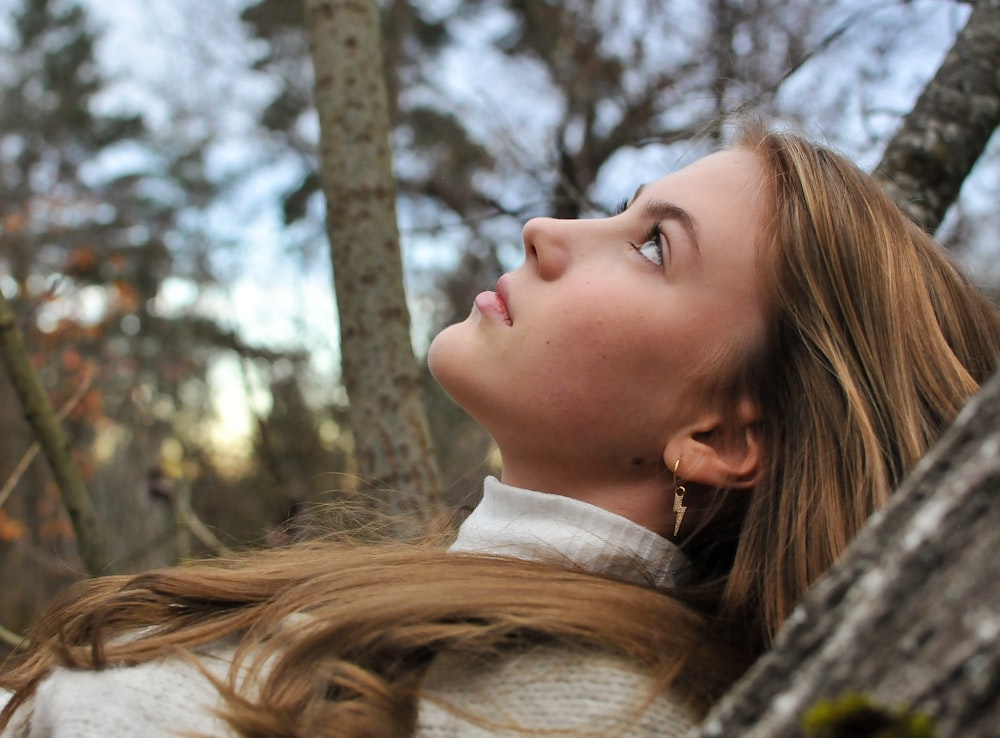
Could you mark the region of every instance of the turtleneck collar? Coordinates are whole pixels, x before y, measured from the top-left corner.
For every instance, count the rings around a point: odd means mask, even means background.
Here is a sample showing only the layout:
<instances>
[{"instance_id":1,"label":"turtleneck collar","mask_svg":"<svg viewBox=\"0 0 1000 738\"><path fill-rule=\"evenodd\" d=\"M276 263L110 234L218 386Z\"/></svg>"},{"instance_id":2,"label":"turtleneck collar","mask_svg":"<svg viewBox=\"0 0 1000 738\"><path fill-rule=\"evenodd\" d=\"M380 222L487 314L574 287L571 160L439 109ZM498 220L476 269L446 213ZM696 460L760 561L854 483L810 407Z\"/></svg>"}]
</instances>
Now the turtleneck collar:
<instances>
[{"instance_id":1,"label":"turtleneck collar","mask_svg":"<svg viewBox=\"0 0 1000 738\"><path fill-rule=\"evenodd\" d=\"M483 499L462 525L450 551L494 554L520 558L566 564L631 582L665 588L681 584L690 567L687 558L675 544L641 525L602 508L572 498L509 486L490 476L485 479Z\"/></svg>"}]
</instances>

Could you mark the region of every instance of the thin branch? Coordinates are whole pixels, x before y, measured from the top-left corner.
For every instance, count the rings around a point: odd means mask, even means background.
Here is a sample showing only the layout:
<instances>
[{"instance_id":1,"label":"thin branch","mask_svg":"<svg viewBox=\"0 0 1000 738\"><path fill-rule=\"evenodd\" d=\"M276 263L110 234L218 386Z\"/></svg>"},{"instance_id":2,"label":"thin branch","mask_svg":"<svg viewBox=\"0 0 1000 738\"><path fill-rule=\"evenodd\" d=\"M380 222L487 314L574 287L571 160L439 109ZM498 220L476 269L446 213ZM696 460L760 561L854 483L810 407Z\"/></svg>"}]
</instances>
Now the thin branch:
<instances>
[{"instance_id":1,"label":"thin branch","mask_svg":"<svg viewBox=\"0 0 1000 738\"><path fill-rule=\"evenodd\" d=\"M24 411L25 418L32 427L49 464L75 531L82 562L88 573L97 574L106 571L109 561L106 542L100 530L92 502L79 469L73 459L65 432L55 414L48 396L37 373L32 366L24 340L12 308L0 290L0 355Z\"/></svg>"},{"instance_id":2,"label":"thin branch","mask_svg":"<svg viewBox=\"0 0 1000 738\"><path fill-rule=\"evenodd\" d=\"M20 649L30 645L30 642L24 637L7 629L0 625L0 642L1 642L15 649Z\"/></svg>"},{"instance_id":3,"label":"thin branch","mask_svg":"<svg viewBox=\"0 0 1000 738\"><path fill-rule=\"evenodd\" d=\"M175 512L178 522L182 524L206 546L219 557L232 557L235 553L225 545L200 519L194 511L190 504L189 495L178 493L174 497Z\"/></svg>"},{"instance_id":4,"label":"thin branch","mask_svg":"<svg viewBox=\"0 0 1000 738\"><path fill-rule=\"evenodd\" d=\"M11 473L0 492L0 509L2 507L39 452L40 448L38 442L33 442L23 455Z\"/></svg>"},{"instance_id":5,"label":"thin branch","mask_svg":"<svg viewBox=\"0 0 1000 738\"><path fill-rule=\"evenodd\" d=\"M777 81L758 95L753 103L758 104L766 97L770 97L793 75L805 66L809 61L825 52L857 24L866 18L897 4L896 0L863 7L850 15L840 24L818 41L811 49L804 53L800 59L794 61L783 73Z\"/></svg>"},{"instance_id":6,"label":"thin branch","mask_svg":"<svg viewBox=\"0 0 1000 738\"><path fill-rule=\"evenodd\" d=\"M25 452L0 491L0 507L1 509L18 483L25 473L40 450L40 444L36 440ZM91 369L72 395L56 414L56 418L61 421L71 412L82 399L92 384L95 372Z\"/></svg>"}]
</instances>

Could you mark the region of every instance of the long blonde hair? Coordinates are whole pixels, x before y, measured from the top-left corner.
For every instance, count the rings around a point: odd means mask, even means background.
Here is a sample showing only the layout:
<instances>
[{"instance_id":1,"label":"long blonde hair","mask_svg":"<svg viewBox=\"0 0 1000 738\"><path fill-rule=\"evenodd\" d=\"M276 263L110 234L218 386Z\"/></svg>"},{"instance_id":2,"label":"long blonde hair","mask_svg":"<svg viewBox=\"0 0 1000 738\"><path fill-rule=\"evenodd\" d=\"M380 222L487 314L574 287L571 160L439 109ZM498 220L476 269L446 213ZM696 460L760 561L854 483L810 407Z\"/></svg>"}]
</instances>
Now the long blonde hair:
<instances>
[{"instance_id":1,"label":"long blonde hair","mask_svg":"<svg viewBox=\"0 0 1000 738\"><path fill-rule=\"evenodd\" d=\"M902 214L873 179L839 154L794 135L769 131L752 122L743 127L739 145L755 151L764 165L773 211L760 264L772 295L768 341L750 368L751 390L761 407L768 463L749 503L723 597L724 610L757 621L757 633L765 646L807 589L844 550L851 539L956 416L963 404L989 375L1000 356L1000 310L971 285L927 234Z\"/></svg>"},{"instance_id":2,"label":"long blonde hair","mask_svg":"<svg viewBox=\"0 0 1000 738\"><path fill-rule=\"evenodd\" d=\"M758 266L772 295L766 345L744 361L730 383L752 394L764 412L760 430L768 462L734 526L734 539L721 545L691 544L702 578L687 588L664 592L545 564L413 547L311 543L220 562L82 583L53 608L34 633L35 647L0 680L17 694L4 713L6 720L56 664L95 670L114 663L135 663L242 634L229 681L218 683L229 722L244 735L395 735L413 732L421 677L434 655L447 651L479 656L551 641L622 654L650 670L655 682L704 710L769 643L788 613L954 417L1000 357L1000 312L966 282L935 244L895 208L873 180L840 156L798 137L747 124L737 145L758 153L773 207ZM253 690L241 683L239 665L249 660L268 664ZM295 612L310 616L306 626L288 627Z\"/></svg>"}]
</instances>

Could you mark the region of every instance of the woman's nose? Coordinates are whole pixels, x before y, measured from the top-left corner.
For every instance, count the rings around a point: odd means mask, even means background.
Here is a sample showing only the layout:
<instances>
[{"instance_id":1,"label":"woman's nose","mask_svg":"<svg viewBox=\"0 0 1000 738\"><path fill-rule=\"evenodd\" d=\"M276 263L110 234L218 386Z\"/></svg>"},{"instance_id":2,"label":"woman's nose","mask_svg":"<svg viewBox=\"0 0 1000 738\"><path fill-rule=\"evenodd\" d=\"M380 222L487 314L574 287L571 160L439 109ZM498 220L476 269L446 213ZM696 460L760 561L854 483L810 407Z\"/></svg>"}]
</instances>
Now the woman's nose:
<instances>
[{"instance_id":1,"label":"woman's nose","mask_svg":"<svg viewBox=\"0 0 1000 738\"><path fill-rule=\"evenodd\" d=\"M567 233L571 221L542 217L529 220L523 227L523 240L527 265L536 264L541 277L546 280L558 279L570 264L572 244Z\"/></svg>"}]
</instances>

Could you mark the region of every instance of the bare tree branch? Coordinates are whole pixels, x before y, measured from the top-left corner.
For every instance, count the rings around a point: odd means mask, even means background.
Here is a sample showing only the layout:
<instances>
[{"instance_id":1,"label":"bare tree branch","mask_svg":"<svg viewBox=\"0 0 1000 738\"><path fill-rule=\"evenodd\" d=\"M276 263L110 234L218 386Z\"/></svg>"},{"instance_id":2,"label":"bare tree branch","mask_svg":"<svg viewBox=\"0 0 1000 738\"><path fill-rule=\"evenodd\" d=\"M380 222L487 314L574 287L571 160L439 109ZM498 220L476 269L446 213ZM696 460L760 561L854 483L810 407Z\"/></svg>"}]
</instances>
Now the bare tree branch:
<instances>
[{"instance_id":1,"label":"bare tree branch","mask_svg":"<svg viewBox=\"0 0 1000 738\"><path fill-rule=\"evenodd\" d=\"M890 142L876 171L886 190L903 210L930 232L937 229L947 210L957 197L962 184L1000 123L1000 0L977 0L967 22L937 73L924 90L916 104Z\"/></svg>"},{"instance_id":2,"label":"bare tree branch","mask_svg":"<svg viewBox=\"0 0 1000 738\"><path fill-rule=\"evenodd\" d=\"M27 449L0 490L0 509L2 507L39 452L41 445L36 441ZM82 399L86 394L92 384L94 373L90 372L80 384L69 399L65 402L56 415L57 420L62 421Z\"/></svg>"},{"instance_id":3,"label":"bare tree branch","mask_svg":"<svg viewBox=\"0 0 1000 738\"><path fill-rule=\"evenodd\" d=\"M83 565L90 574L104 573L108 565L107 544L100 530L91 499L88 493L81 474L71 455L68 440L37 374L31 365L28 352L11 306L0 291L0 353L13 386L22 405L25 417L31 426L47 460L74 528Z\"/></svg>"},{"instance_id":4,"label":"bare tree branch","mask_svg":"<svg viewBox=\"0 0 1000 738\"><path fill-rule=\"evenodd\" d=\"M232 550L227 547L201 520L197 515L191 505L190 494L190 488L183 482L181 488L177 490L173 496L173 501L177 523L197 537L200 542L207 547L216 555L222 557L230 557L234 555Z\"/></svg>"},{"instance_id":5,"label":"bare tree branch","mask_svg":"<svg viewBox=\"0 0 1000 738\"><path fill-rule=\"evenodd\" d=\"M18 634L0 625L0 642L12 648L21 648L26 646L27 642L24 636Z\"/></svg>"}]
</instances>

